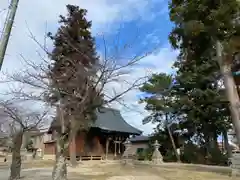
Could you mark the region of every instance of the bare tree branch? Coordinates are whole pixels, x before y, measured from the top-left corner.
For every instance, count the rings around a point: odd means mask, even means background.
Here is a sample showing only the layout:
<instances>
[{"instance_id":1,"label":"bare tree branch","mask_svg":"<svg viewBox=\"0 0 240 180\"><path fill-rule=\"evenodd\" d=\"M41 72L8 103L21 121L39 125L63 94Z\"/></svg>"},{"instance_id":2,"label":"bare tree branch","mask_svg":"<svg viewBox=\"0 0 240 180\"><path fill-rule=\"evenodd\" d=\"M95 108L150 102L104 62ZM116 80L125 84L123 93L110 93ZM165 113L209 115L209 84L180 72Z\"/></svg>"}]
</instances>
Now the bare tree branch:
<instances>
[{"instance_id":1,"label":"bare tree branch","mask_svg":"<svg viewBox=\"0 0 240 180\"><path fill-rule=\"evenodd\" d=\"M23 104L19 104L23 101L4 100L1 100L0 103L0 110L1 108L0 116L3 117L1 120L10 125L16 124L22 129L25 131L29 131L29 130L42 127L42 125L46 122L47 118L48 111L41 112L30 110L30 111L26 109L22 108Z\"/></svg>"}]
</instances>

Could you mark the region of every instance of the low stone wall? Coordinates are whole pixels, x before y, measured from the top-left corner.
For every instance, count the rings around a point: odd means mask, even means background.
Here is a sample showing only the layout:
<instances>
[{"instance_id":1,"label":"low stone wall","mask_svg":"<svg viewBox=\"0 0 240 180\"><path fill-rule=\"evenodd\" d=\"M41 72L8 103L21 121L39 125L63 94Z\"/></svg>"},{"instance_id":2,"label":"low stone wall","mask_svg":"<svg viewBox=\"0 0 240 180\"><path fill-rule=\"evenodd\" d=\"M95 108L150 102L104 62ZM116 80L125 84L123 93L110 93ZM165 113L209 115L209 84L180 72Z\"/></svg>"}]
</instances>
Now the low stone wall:
<instances>
[{"instance_id":1,"label":"low stone wall","mask_svg":"<svg viewBox=\"0 0 240 180\"><path fill-rule=\"evenodd\" d=\"M240 176L240 154L233 154L231 167L232 171L232 176Z\"/></svg>"},{"instance_id":2,"label":"low stone wall","mask_svg":"<svg viewBox=\"0 0 240 180\"><path fill-rule=\"evenodd\" d=\"M7 157L7 161L12 161L12 154L8 154Z\"/></svg>"},{"instance_id":3,"label":"low stone wall","mask_svg":"<svg viewBox=\"0 0 240 180\"><path fill-rule=\"evenodd\" d=\"M55 155L43 155L43 158L41 159L46 160L55 160Z\"/></svg>"},{"instance_id":4,"label":"low stone wall","mask_svg":"<svg viewBox=\"0 0 240 180\"><path fill-rule=\"evenodd\" d=\"M199 171L206 172L213 172L221 174L225 174L230 175L231 173L231 169L230 167L220 166L200 165L202 164L193 164L175 163L164 163L157 165L150 161L135 161L134 163L135 165L144 166L149 166L165 168L173 168L185 170Z\"/></svg>"}]
</instances>

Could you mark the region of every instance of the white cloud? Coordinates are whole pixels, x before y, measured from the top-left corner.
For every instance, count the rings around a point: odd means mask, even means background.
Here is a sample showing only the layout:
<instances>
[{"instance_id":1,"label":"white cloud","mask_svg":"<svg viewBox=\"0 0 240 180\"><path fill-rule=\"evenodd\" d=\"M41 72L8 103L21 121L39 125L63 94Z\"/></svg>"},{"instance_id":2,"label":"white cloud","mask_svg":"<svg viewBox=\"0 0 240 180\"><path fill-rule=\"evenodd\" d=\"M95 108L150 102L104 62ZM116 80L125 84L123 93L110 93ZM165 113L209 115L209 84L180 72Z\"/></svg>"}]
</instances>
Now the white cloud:
<instances>
[{"instance_id":1,"label":"white cloud","mask_svg":"<svg viewBox=\"0 0 240 180\"><path fill-rule=\"evenodd\" d=\"M53 1L45 0L38 1L20 0L10 41L8 46L7 53L4 64L5 69L17 70L20 65L19 60L19 55L20 53L32 59L39 59L36 50L40 48L29 37L28 27L40 42L43 42L43 37L45 32L48 31L55 31L57 27L57 23L59 15L66 13L66 4L75 4L79 6L88 10L88 17L93 23L93 32L96 33L108 32L110 29L118 27L120 23L128 21L135 19L146 19L151 12L152 6L161 3L161 1L137 0L124 0L120 1L114 0L87 0L89 1L81 0L57 0ZM5 20L5 16L7 11L6 10L0 14L0 29L2 29ZM3 9L7 8L9 4L9 0L1 0L0 7ZM47 30L46 29L46 22L47 24Z\"/></svg>"},{"instance_id":2,"label":"white cloud","mask_svg":"<svg viewBox=\"0 0 240 180\"><path fill-rule=\"evenodd\" d=\"M17 71L22 68L21 59L19 54L23 54L23 56L36 62L41 60L36 52L39 48L29 36L28 27L37 39L41 42L43 42L43 37L46 31L51 31L55 31L57 27L58 15L66 13L66 4L75 4L88 10L88 19L93 21L93 33L109 33L111 29L115 29L122 23L137 19L142 20L138 22L153 20L155 16L152 10L153 7L158 5L161 7L162 0L120 0L71 0L42 0L36 1L24 0L20 0L12 32L7 50L3 66L3 70L13 71ZM169 47L164 47L154 54L150 55L143 60L141 62L137 67L131 70L131 77L137 78L142 76L142 75L150 72L169 72L172 61L176 57L176 52L171 51ZM152 127L146 127L141 126L141 120L146 112L143 111L143 105L138 104L138 100L136 96L137 90L127 93L124 98L125 103L130 105L142 112L143 115L134 111L130 112L127 112L126 108L120 107L124 116L129 123L142 129L147 129L148 133ZM0 0L0 31L3 27L5 18L7 11L1 12L2 9L7 8L9 4L9 0ZM163 10L158 12L163 12L165 7L163 7ZM157 39L153 39L153 41L157 41ZM46 21L47 23L47 30L46 29Z\"/></svg>"}]
</instances>

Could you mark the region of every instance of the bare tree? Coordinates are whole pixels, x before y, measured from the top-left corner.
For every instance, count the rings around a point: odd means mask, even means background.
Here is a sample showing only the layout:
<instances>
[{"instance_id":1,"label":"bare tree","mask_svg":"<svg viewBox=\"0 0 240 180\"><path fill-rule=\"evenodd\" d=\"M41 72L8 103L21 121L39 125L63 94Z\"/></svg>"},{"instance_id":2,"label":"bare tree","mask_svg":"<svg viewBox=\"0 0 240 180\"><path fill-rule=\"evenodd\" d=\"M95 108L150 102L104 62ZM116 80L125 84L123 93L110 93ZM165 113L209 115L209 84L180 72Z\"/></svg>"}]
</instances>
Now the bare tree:
<instances>
[{"instance_id":1,"label":"bare tree","mask_svg":"<svg viewBox=\"0 0 240 180\"><path fill-rule=\"evenodd\" d=\"M26 144L26 141L24 141L24 133L41 127L46 119L47 112L38 112L34 111L24 108L22 103L19 104L19 101L3 100L1 101L0 102L0 110L1 108L0 116L5 118L4 119L0 119L10 128L8 128L10 137L12 141L11 143L12 145L11 150L12 148L12 159L10 171L10 175L9 180L15 180L20 179L21 163L21 146L23 149Z\"/></svg>"},{"instance_id":2,"label":"bare tree","mask_svg":"<svg viewBox=\"0 0 240 180\"><path fill-rule=\"evenodd\" d=\"M41 59L41 63L36 63L21 56L27 68L12 74L5 73L6 78L1 82L15 82L16 84L11 86L5 95L11 96L14 100L35 101L47 104L54 109L57 109L56 117L58 124L54 130L56 139L56 161L52 176L53 180L63 180L67 179L66 159L65 153L69 145L70 141L74 140L75 135L78 130L89 126L90 116L89 110L98 108L100 106L107 106L116 102L123 104L122 99L125 94L134 89L138 89L145 81L147 79L144 73L141 78L131 76L131 71L139 61L154 51L146 52L127 58L118 56L122 52L118 52L116 56L108 55L107 45L104 36L102 36L104 47L104 52L102 57L100 57L99 62L90 68L83 67L83 62L78 62L79 64L75 65L76 57L81 56L82 59L87 60L91 59L86 52L82 52L80 47L72 43L73 41L69 35L64 39L64 43L71 47L74 52L71 56L64 57L64 61L69 64L75 64L65 69L69 72L65 74L57 74L49 73L52 69L52 63L49 59L53 54L46 49L46 44L41 44L29 30L30 36L34 42L36 42L47 57L42 56L42 52L38 54ZM53 80L59 84L64 81L64 85L73 91L69 91L58 86L52 87ZM132 45L124 45L123 52L127 49L131 49ZM58 100L51 104L49 100L54 98ZM97 98L102 102L95 102ZM73 152L72 157L76 158ZM66 78L71 79L66 82ZM63 97L59 95L64 95L64 99ZM70 75L71 77L65 77Z\"/></svg>"},{"instance_id":3,"label":"bare tree","mask_svg":"<svg viewBox=\"0 0 240 180\"><path fill-rule=\"evenodd\" d=\"M59 108L58 120L61 125L61 128L55 132L57 144L56 163L53 172L53 180L62 180L66 179L66 158L64 153L68 147L71 140L74 140L75 135L81 126L87 126L88 122L84 116L82 116L94 99L95 99L102 95L104 96L103 106L108 106L116 102L126 106L122 100L123 96L133 89L138 89L143 83L147 79L145 73L141 78L137 77L131 77L131 70L142 58L146 57L150 53L145 53L119 64L116 58L108 59L106 54L99 65L95 70L97 73L92 75L88 75L88 79L84 87L80 84L81 88L83 88L81 96L80 98L78 94L69 94L68 92L64 92L59 89L52 89L49 80L49 73L50 69L49 64L49 60L41 56L42 62L40 63L35 63L22 57L27 68L13 74L4 73L7 78L1 82L5 83L16 82L18 85L11 85L8 92L3 94L11 96L14 100L35 101L48 104L53 109ZM66 113L70 118L65 106L58 102L54 104L49 104L45 97L50 97L53 91L58 94L63 93L65 94L73 100L69 106L73 106L77 107L77 116L83 120L77 121L74 114L71 114L71 118L66 121ZM38 43L34 36L31 36L34 41ZM77 158L73 151L72 158ZM51 77L51 79L59 79L59 77ZM45 52L50 53L44 48L43 48ZM77 83L78 79L74 81Z\"/></svg>"},{"instance_id":4,"label":"bare tree","mask_svg":"<svg viewBox=\"0 0 240 180\"><path fill-rule=\"evenodd\" d=\"M49 80L49 73L50 69L49 64L49 60L44 58L41 55L42 63L35 63L22 57L22 58L26 64L26 69L20 71L13 74L5 73L7 79L1 81L7 83L16 81L17 85L11 85L8 92L3 94L11 96L14 100L35 101L48 104L53 109L59 108L58 120L61 125L60 131L58 129L56 135L57 145L56 162L53 174L53 180L62 180L66 179L66 158L64 153L68 147L71 140L74 140L75 135L81 126L85 126L89 123L84 116L82 116L94 99L95 99L102 95L104 96L103 106L108 106L116 102L126 106L122 100L125 94L134 89L138 89L143 83L147 79L145 73L141 78L135 77L131 77L131 70L140 60L148 55L146 52L145 54L133 57L132 59L128 60L123 63L119 64L116 59L108 59L106 54L97 68L96 69L97 73L89 76L84 87L82 86L84 92L79 98L79 94L69 94L68 92L64 92L59 89L52 89ZM66 121L66 114L70 117L64 106L58 102L54 104L49 104L45 97L51 97L52 91L59 93L64 93L73 100L69 106L73 106L77 107L77 116L83 120L79 121L76 121L75 115L71 113L71 118ZM31 36L34 41L38 43L34 36ZM51 77L51 79L59 79L59 77ZM74 151L71 157L75 159ZM74 83L77 83L77 78ZM48 52L44 49L48 54Z\"/></svg>"}]
</instances>

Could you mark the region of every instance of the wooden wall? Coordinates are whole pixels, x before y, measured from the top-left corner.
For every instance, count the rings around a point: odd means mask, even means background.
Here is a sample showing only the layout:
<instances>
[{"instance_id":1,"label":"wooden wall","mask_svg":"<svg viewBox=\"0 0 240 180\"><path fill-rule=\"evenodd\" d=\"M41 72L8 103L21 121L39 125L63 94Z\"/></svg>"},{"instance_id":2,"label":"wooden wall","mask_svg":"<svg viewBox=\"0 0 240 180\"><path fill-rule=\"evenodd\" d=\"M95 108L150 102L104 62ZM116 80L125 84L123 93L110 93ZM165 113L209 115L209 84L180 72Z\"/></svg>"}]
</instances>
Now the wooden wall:
<instances>
[{"instance_id":1,"label":"wooden wall","mask_svg":"<svg viewBox=\"0 0 240 180\"><path fill-rule=\"evenodd\" d=\"M79 156L102 156L104 152L103 147L104 146L100 144L100 140L98 136L93 136L95 137L89 138L87 140L85 133L81 133L77 135L75 140L76 146L76 155ZM71 142L70 145L70 152L73 147L74 149L74 146Z\"/></svg>"},{"instance_id":2,"label":"wooden wall","mask_svg":"<svg viewBox=\"0 0 240 180\"><path fill-rule=\"evenodd\" d=\"M70 152L74 149L76 149L76 156L104 156L106 152L106 144L108 136L108 135L94 131L93 131L86 133L84 132L78 133L75 139L75 146L74 143L70 142L68 154L68 156L70 156L69 152ZM51 142L53 143L45 143L45 154L55 154L55 142ZM115 153L115 145L113 141L115 140L115 138L113 134L112 137L109 143L108 150L108 154L111 155L111 154L114 155ZM124 149L123 150L123 146L121 143L121 153L123 153ZM119 154L119 149L117 146L117 154Z\"/></svg>"},{"instance_id":3,"label":"wooden wall","mask_svg":"<svg viewBox=\"0 0 240 180\"><path fill-rule=\"evenodd\" d=\"M76 148L76 156L102 156L104 153L104 145L100 144L100 140L98 136L95 136L89 140L89 138L86 142L86 135L85 133L81 133L77 135L75 139L75 145L71 142L70 141L69 152L74 148ZM55 154L55 142L45 142L44 151L45 154Z\"/></svg>"},{"instance_id":4,"label":"wooden wall","mask_svg":"<svg viewBox=\"0 0 240 180\"><path fill-rule=\"evenodd\" d=\"M51 155L55 154L55 142L47 142L46 144L45 142L44 153L44 154Z\"/></svg>"}]
</instances>

